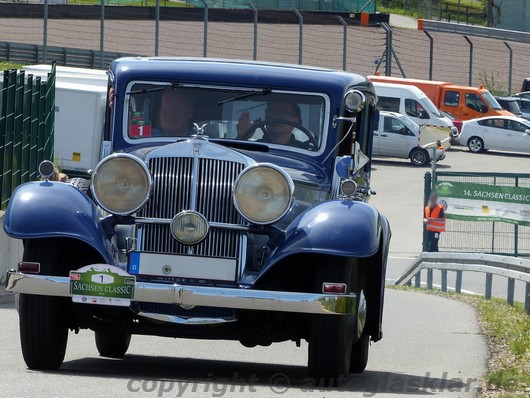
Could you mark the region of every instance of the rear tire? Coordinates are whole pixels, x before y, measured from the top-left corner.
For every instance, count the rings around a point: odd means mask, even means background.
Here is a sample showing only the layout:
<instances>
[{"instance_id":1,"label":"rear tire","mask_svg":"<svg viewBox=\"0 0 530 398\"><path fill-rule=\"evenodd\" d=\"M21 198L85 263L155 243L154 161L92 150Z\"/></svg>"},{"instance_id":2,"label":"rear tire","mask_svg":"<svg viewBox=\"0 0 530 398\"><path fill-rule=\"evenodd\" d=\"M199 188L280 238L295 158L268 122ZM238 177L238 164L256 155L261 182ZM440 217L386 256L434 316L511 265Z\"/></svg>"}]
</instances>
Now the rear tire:
<instances>
[{"instance_id":1,"label":"rear tire","mask_svg":"<svg viewBox=\"0 0 530 398\"><path fill-rule=\"evenodd\" d=\"M353 338L351 325L355 322L354 317L337 315L314 315L311 326L309 339L308 360L309 372L312 377L327 385L337 385L339 378L348 376L350 366ZM337 259L326 264L317 266L314 278L314 292L322 292L322 282L331 282L346 283L351 290L352 284L353 265L351 261L342 259Z\"/></svg>"},{"instance_id":2,"label":"rear tire","mask_svg":"<svg viewBox=\"0 0 530 398\"><path fill-rule=\"evenodd\" d=\"M113 358L123 358L127 351L129 347L131 339L131 334L119 332L107 331L102 332L95 332L95 340L97 349L100 355L104 357Z\"/></svg>"},{"instance_id":3,"label":"rear tire","mask_svg":"<svg viewBox=\"0 0 530 398\"><path fill-rule=\"evenodd\" d=\"M483 140L479 137L474 136L469 139L467 145L470 151L474 153L480 153L484 151L484 144Z\"/></svg>"},{"instance_id":4,"label":"rear tire","mask_svg":"<svg viewBox=\"0 0 530 398\"><path fill-rule=\"evenodd\" d=\"M362 373L365 369L368 363L370 340L370 336L363 335L353 344L350 365L350 372L355 373Z\"/></svg>"},{"instance_id":5,"label":"rear tire","mask_svg":"<svg viewBox=\"0 0 530 398\"><path fill-rule=\"evenodd\" d=\"M24 360L29 369L40 370L54 370L59 368L63 362L66 350L68 335L68 326L66 320L61 315L64 311L64 299L53 297L24 294L20 294L19 301L19 317L21 348ZM47 275L58 275L59 258L58 260L59 247L56 240L28 240L25 245L23 261L40 262L40 273Z\"/></svg>"},{"instance_id":6,"label":"rear tire","mask_svg":"<svg viewBox=\"0 0 530 398\"><path fill-rule=\"evenodd\" d=\"M411 163L415 166L421 167L426 166L430 163L430 156L428 152L424 149L420 148L416 148L411 151L410 158Z\"/></svg>"}]
</instances>

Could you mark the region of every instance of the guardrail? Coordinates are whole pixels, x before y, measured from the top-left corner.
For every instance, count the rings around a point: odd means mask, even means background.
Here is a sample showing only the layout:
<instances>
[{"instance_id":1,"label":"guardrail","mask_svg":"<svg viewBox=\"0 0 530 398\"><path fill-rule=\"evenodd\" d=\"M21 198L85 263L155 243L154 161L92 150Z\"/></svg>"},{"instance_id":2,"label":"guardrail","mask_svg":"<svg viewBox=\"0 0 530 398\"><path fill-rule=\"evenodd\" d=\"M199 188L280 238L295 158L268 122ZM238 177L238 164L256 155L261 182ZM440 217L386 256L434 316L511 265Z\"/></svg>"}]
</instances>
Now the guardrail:
<instances>
[{"instance_id":1,"label":"guardrail","mask_svg":"<svg viewBox=\"0 0 530 398\"><path fill-rule=\"evenodd\" d=\"M46 51L46 57L48 62L55 61L58 65L96 69L94 68L107 68L114 59L126 56L136 56L136 54L123 53L117 52L103 52L102 58L99 50L91 50L74 48L47 46ZM9 42L0 42L0 59L19 64L38 64L44 62L44 47L39 45Z\"/></svg>"},{"instance_id":2,"label":"guardrail","mask_svg":"<svg viewBox=\"0 0 530 398\"><path fill-rule=\"evenodd\" d=\"M509 30L472 25L468 25L448 22L428 20L418 19L418 30L458 34L466 36L475 36L495 39L507 41L512 41L524 43L530 43L530 33L518 31Z\"/></svg>"},{"instance_id":3,"label":"guardrail","mask_svg":"<svg viewBox=\"0 0 530 398\"><path fill-rule=\"evenodd\" d=\"M530 260L519 258L485 254L463 253L431 253L423 252L419 256L395 283L395 285L412 285L413 278L415 287L421 287L421 271L427 268L427 289L433 289L433 269L441 270L441 291L447 291L447 271L456 271L455 291L460 294L462 290L462 278L463 272L480 272L486 274L485 293L485 299L491 299L493 275L504 277L508 279L507 302L512 306L514 301L515 281L518 280L526 283L525 296L525 312L530 315Z\"/></svg>"}]
</instances>

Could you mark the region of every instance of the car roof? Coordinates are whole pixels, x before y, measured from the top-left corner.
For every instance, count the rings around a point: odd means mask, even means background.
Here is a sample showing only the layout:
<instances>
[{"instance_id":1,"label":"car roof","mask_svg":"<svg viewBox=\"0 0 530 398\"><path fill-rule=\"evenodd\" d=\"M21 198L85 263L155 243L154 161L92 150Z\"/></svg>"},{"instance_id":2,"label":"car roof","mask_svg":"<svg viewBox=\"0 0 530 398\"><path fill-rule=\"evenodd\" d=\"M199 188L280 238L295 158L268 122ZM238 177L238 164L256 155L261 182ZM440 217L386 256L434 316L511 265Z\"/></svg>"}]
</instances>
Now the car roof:
<instances>
[{"instance_id":1,"label":"car roof","mask_svg":"<svg viewBox=\"0 0 530 398\"><path fill-rule=\"evenodd\" d=\"M500 119L513 120L521 122L525 122L528 123L528 119L527 121L526 119L514 116L488 116L486 117L478 118L466 121L463 123L470 122L476 122L484 120L493 119Z\"/></svg>"},{"instance_id":2,"label":"car roof","mask_svg":"<svg viewBox=\"0 0 530 398\"><path fill-rule=\"evenodd\" d=\"M404 84L400 84L385 82L373 82L374 86L374 87L378 88L393 89L404 89L415 93L422 97L426 97L425 93L422 90L415 86Z\"/></svg>"},{"instance_id":3,"label":"car roof","mask_svg":"<svg viewBox=\"0 0 530 398\"><path fill-rule=\"evenodd\" d=\"M294 89L306 91L318 91L339 93L343 94L345 89L354 86L364 86L367 90L374 92L372 84L366 77L356 74L336 70L298 65L285 64L266 62L204 58L161 57L128 57L117 59L112 62L110 69L111 76L119 82L122 78L128 81L139 79L181 80L187 82L191 81L200 84L235 84L251 87L267 87L272 86L285 89Z\"/></svg>"},{"instance_id":4,"label":"car roof","mask_svg":"<svg viewBox=\"0 0 530 398\"><path fill-rule=\"evenodd\" d=\"M495 98L496 100L509 101L515 101L519 98L513 97L506 97L496 96Z\"/></svg>"},{"instance_id":5,"label":"car roof","mask_svg":"<svg viewBox=\"0 0 530 398\"><path fill-rule=\"evenodd\" d=\"M419 126L416 122L406 115L397 112L389 111L380 111L380 114L384 116L390 116L395 117L399 119L406 119L411 123L418 126L419 128Z\"/></svg>"}]
</instances>

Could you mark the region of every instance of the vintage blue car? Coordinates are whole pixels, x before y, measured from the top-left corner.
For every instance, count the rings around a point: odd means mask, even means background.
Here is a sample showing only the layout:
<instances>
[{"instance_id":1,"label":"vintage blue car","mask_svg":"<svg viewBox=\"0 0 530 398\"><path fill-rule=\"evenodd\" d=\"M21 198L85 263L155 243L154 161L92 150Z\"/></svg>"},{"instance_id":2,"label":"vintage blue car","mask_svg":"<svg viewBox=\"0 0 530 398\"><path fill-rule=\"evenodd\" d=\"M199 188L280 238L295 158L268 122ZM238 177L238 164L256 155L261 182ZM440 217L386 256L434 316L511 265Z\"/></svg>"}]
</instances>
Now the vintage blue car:
<instances>
[{"instance_id":1,"label":"vintage blue car","mask_svg":"<svg viewBox=\"0 0 530 398\"><path fill-rule=\"evenodd\" d=\"M331 383L350 372L362 372L366 367L370 342L381 340L385 274L390 236L388 220L369 204L372 136L377 100L372 84L362 76L343 72L299 66L223 60L173 58L122 58L113 62L109 71L109 91L102 159L87 179L73 179L66 183L48 181L54 166L48 161L39 165L43 181L24 184L15 191L5 215L4 230L12 237L24 240L24 259L7 275L7 289L19 294L20 331L23 356L29 369L57 369L63 363L69 330L90 329L94 331L97 349L102 356L120 358L126 354L132 334L205 339L236 340L249 347L284 341L308 341L309 375Z\"/></svg>"}]
</instances>

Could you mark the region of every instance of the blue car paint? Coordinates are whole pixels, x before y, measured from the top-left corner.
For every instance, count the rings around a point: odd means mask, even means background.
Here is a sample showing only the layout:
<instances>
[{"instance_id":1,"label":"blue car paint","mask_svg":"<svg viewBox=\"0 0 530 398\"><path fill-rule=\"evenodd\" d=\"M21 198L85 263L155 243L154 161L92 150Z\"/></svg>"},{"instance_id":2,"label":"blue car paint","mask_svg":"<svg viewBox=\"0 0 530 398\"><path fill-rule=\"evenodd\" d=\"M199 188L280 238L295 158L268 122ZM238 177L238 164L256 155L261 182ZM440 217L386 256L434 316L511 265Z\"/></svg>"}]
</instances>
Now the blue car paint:
<instances>
[{"instance_id":1,"label":"blue car paint","mask_svg":"<svg viewBox=\"0 0 530 398\"><path fill-rule=\"evenodd\" d=\"M347 257L370 257L378 251L381 243L381 233L388 235L387 231L382 231L382 223L388 230L386 220L382 221L382 217L376 209L369 205L362 202L356 202L348 200L332 200L317 204L296 218L285 231L285 238L274 251L271 257L261 272L260 278L279 262L289 256L305 253L316 254L323 254Z\"/></svg>"},{"instance_id":2,"label":"blue car paint","mask_svg":"<svg viewBox=\"0 0 530 398\"><path fill-rule=\"evenodd\" d=\"M31 182L19 186L12 195L4 219L4 230L11 237L21 239L53 238L55 237L76 239L86 243L95 249L106 263L114 264L110 242L98 220L98 212L97 208L90 198L71 185L60 182Z\"/></svg>"}]
</instances>

